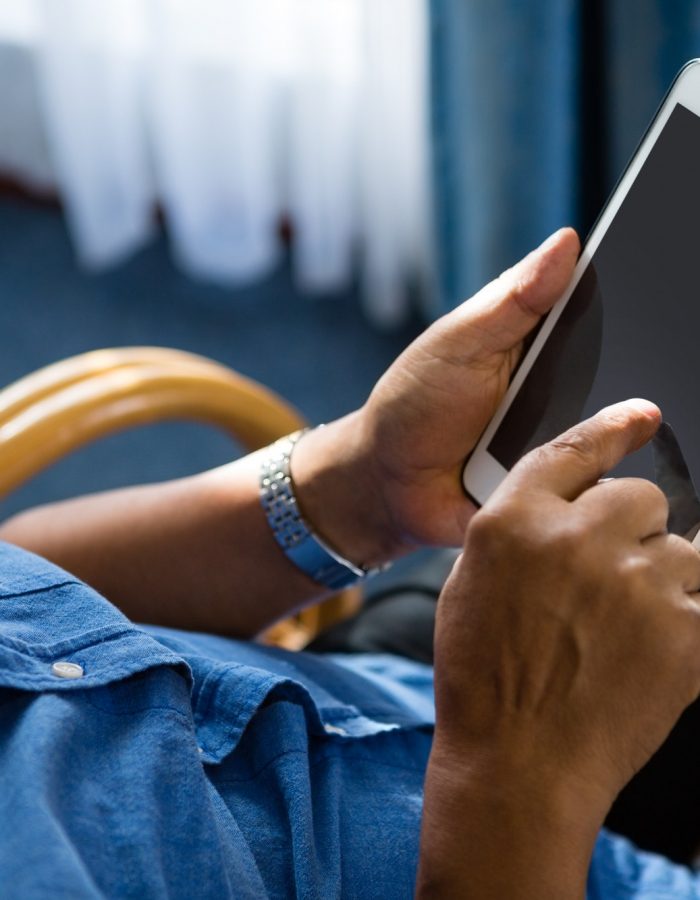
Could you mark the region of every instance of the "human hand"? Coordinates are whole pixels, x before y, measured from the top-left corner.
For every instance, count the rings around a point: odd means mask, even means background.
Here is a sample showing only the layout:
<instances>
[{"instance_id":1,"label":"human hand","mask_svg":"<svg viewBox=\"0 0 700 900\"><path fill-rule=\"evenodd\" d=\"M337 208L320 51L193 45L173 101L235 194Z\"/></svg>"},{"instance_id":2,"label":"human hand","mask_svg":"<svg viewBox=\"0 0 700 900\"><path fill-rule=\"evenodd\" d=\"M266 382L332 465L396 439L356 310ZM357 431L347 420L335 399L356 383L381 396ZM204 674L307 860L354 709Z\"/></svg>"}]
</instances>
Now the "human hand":
<instances>
[{"instance_id":1,"label":"human hand","mask_svg":"<svg viewBox=\"0 0 700 900\"><path fill-rule=\"evenodd\" d=\"M501 401L522 351L524 339L563 293L572 276L580 245L573 229L565 228L552 235L544 244L452 312L438 320L407 348L379 381L363 410L366 439L375 465L381 473L382 493L395 525L405 543L461 546L467 521L476 509L461 489L461 472L465 461Z\"/></svg>"},{"instance_id":2,"label":"human hand","mask_svg":"<svg viewBox=\"0 0 700 900\"><path fill-rule=\"evenodd\" d=\"M440 598L436 629L436 672L439 733L445 744L475 751L516 753L520 764L585 785L589 796L603 797L602 809L658 748L685 707L697 697L700 687L700 555L685 539L665 533L668 505L659 488L639 478L597 480L625 455L650 439L658 424L657 408L641 402L614 405L523 458L469 525L465 549Z\"/></svg>"},{"instance_id":3,"label":"human hand","mask_svg":"<svg viewBox=\"0 0 700 900\"><path fill-rule=\"evenodd\" d=\"M524 339L563 293L573 273L579 247L576 233L567 228L555 233L544 244L452 312L434 323L398 357L374 388L366 404L354 414L304 438L295 451L293 470L303 511L330 544L353 561L374 564L403 554L423 545L461 546L468 519L476 511L461 487L461 472L465 461L500 402L522 351Z\"/></svg>"},{"instance_id":4,"label":"human hand","mask_svg":"<svg viewBox=\"0 0 700 900\"><path fill-rule=\"evenodd\" d=\"M685 539L666 533L667 503L659 488L638 478L598 480L624 456L650 439L660 420L655 406L639 401L612 406L522 459L468 526L464 550L440 597L436 622L435 661L437 728L426 786L425 882L480 885L470 896L491 896L487 889L519 883L521 897L580 896L595 835L617 793L658 748L682 712L700 692L700 555Z\"/></svg>"}]
</instances>

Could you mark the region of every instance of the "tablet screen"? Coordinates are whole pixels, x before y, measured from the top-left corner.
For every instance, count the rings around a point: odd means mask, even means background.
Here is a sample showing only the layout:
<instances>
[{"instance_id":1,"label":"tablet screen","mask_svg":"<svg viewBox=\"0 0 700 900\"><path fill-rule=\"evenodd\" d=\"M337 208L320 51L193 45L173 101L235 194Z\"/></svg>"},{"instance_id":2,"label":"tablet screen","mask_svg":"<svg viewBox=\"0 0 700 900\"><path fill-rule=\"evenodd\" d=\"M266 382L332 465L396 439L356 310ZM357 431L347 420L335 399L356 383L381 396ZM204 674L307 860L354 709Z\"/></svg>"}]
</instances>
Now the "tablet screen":
<instances>
[{"instance_id":1,"label":"tablet screen","mask_svg":"<svg viewBox=\"0 0 700 900\"><path fill-rule=\"evenodd\" d=\"M646 160L489 445L487 450L508 470L525 453L606 405L632 397L642 397L654 401L675 430L696 484L700 481L700 118L678 103ZM615 474L653 476L649 447L623 461Z\"/></svg>"}]
</instances>

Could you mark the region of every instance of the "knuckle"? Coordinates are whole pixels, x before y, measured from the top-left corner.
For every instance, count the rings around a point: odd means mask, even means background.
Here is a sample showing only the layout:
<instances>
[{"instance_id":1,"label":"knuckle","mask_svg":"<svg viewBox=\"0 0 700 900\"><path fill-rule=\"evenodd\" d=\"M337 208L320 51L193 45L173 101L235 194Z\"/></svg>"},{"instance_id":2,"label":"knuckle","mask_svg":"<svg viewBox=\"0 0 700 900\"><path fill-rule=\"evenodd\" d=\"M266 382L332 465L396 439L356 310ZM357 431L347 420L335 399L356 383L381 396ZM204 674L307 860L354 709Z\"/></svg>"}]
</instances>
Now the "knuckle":
<instances>
[{"instance_id":1,"label":"knuckle","mask_svg":"<svg viewBox=\"0 0 700 900\"><path fill-rule=\"evenodd\" d=\"M468 523L466 533L468 542L477 546L485 546L500 538L508 527L507 517L503 516L497 509L490 509L485 507L475 514Z\"/></svg>"},{"instance_id":2,"label":"knuckle","mask_svg":"<svg viewBox=\"0 0 700 900\"><path fill-rule=\"evenodd\" d=\"M691 560L696 556L700 563L700 557L697 552L687 540L679 535L670 533L672 534L664 535L667 555L672 558Z\"/></svg>"},{"instance_id":3,"label":"knuckle","mask_svg":"<svg viewBox=\"0 0 700 900\"><path fill-rule=\"evenodd\" d=\"M600 410L594 417L598 424L608 433L625 432L636 419L636 414L625 403L617 403Z\"/></svg>"},{"instance_id":4,"label":"knuckle","mask_svg":"<svg viewBox=\"0 0 700 900\"><path fill-rule=\"evenodd\" d=\"M668 513L669 507L668 499L662 490L657 485L650 481L645 479L629 479L634 483L633 486L635 490L644 495L645 499L656 510Z\"/></svg>"},{"instance_id":5,"label":"knuckle","mask_svg":"<svg viewBox=\"0 0 700 900\"><path fill-rule=\"evenodd\" d=\"M485 556L506 555L511 559L519 559L523 564L542 559L576 565L591 534L586 522L568 505L544 508L535 502L535 497L504 498L497 504L483 509L473 517L467 527L467 536L471 546Z\"/></svg>"},{"instance_id":6,"label":"knuckle","mask_svg":"<svg viewBox=\"0 0 700 900\"><path fill-rule=\"evenodd\" d=\"M593 436L579 428L574 428L556 438L540 449L549 454L563 455L578 461L587 462L596 454L597 444Z\"/></svg>"},{"instance_id":7,"label":"knuckle","mask_svg":"<svg viewBox=\"0 0 700 900\"><path fill-rule=\"evenodd\" d=\"M693 574L700 575L700 555L690 542L680 535L674 534L659 535L655 543L658 548L658 559L656 567L661 568L674 578L678 575L692 576Z\"/></svg>"},{"instance_id":8,"label":"knuckle","mask_svg":"<svg viewBox=\"0 0 700 900\"><path fill-rule=\"evenodd\" d=\"M616 503L609 511L614 518L618 511L626 511L635 515L639 524L655 528L660 527L667 522L669 513L669 502L662 490L652 482L641 478L626 478L617 480L616 489Z\"/></svg>"},{"instance_id":9,"label":"knuckle","mask_svg":"<svg viewBox=\"0 0 700 900\"><path fill-rule=\"evenodd\" d=\"M536 286L540 275L529 266L523 266L521 262L503 270L494 283L501 297L506 304L516 306L524 316L529 317L535 320L540 318L541 312L533 301L533 290Z\"/></svg>"},{"instance_id":10,"label":"knuckle","mask_svg":"<svg viewBox=\"0 0 700 900\"><path fill-rule=\"evenodd\" d=\"M531 529L527 526L528 517L526 511L517 498L508 498L486 506L473 516L467 526L466 533L467 543L473 548L486 555L504 552L515 552L516 548L523 546Z\"/></svg>"},{"instance_id":11,"label":"knuckle","mask_svg":"<svg viewBox=\"0 0 700 900\"><path fill-rule=\"evenodd\" d=\"M647 530L649 534L662 530L668 520L669 506L667 498L659 488L651 482L641 478L624 477L612 479L600 486L602 490L595 486L586 495L583 504L590 516L598 522L599 527L608 529L613 528L617 532L623 523L628 531Z\"/></svg>"},{"instance_id":12,"label":"knuckle","mask_svg":"<svg viewBox=\"0 0 700 900\"><path fill-rule=\"evenodd\" d=\"M633 595L639 595L648 590L650 585L657 583L658 568L648 555L641 551L633 554L626 555L617 562L617 574Z\"/></svg>"},{"instance_id":13,"label":"knuckle","mask_svg":"<svg viewBox=\"0 0 700 900\"><path fill-rule=\"evenodd\" d=\"M499 276L498 281L501 286L507 302L518 306L524 313L534 316L535 314L529 303L529 298L531 287L530 281L524 279L516 266L506 270Z\"/></svg>"},{"instance_id":14,"label":"knuckle","mask_svg":"<svg viewBox=\"0 0 700 900\"><path fill-rule=\"evenodd\" d=\"M685 580L691 588L691 582L696 582L692 586L696 591L700 584L700 555L690 542L680 535L672 534L668 534L669 549L677 563L678 567L686 576Z\"/></svg>"},{"instance_id":15,"label":"knuckle","mask_svg":"<svg viewBox=\"0 0 700 900\"><path fill-rule=\"evenodd\" d=\"M591 534L590 535L592 522L584 521L580 516L572 515L561 521L556 531L555 539L557 547L562 553L566 553L569 558L577 558L589 545Z\"/></svg>"},{"instance_id":16,"label":"knuckle","mask_svg":"<svg viewBox=\"0 0 700 900\"><path fill-rule=\"evenodd\" d=\"M625 428L629 420L629 414L625 406L615 405L605 407L597 412L596 417L599 421L603 422L607 427Z\"/></svg>"}]
</instances>

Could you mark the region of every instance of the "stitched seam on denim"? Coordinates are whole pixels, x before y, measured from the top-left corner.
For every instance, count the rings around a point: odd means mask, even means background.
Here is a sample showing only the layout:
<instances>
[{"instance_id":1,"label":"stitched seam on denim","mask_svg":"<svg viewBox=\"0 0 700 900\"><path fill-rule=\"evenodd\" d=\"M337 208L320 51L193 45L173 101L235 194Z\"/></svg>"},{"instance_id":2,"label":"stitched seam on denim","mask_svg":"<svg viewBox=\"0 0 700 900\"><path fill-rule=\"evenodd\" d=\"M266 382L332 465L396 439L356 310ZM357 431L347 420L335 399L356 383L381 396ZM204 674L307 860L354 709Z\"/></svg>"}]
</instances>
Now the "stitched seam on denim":
<instances>
[{"instance_id":1,"label":"stitched seam on denim","mask_svg":"<svg viewBox=\"0 0 700 900\"><path fill-rule=\"evenodd\" d=\"M218 667L207 674L198 693L196 707L193 712L193 719L196 727L205 726L206 722L212 703L216 688L224 672ZM200 707L202 707L202 711L200 713Z\"/></svg>"},{"instance_id":2,"label":"stitched seam on denim","mask_svg":"<svg viewBox=\"0 0 700 900\"><path fill-rule=\"evenodd\" d=\"M154 640L150 636L129 624L120 623L119 625L104 626L52 643L29 643L17 638L12 638L0 635L0 648L5 647L16 652L34 657L50 657L65 651L75 652L86 649L91 646L97 646L119 637L134 634L143 635L150 640Z\"/></svg>"},{"instance_id":3,"label":"stitched seam on denim","mask_svg":"<svg viewBox=\"0 0 700 900\"><path fill-rule=\"evenodd\" d=\"M247 702L240 703L235 712L235 720L228 728L224 729L221 739L214 745L207 745L208 754L215 755L235 736L239 736L250 718L273 689L287 685L293 685L294 689L303 691L307 697L311 707L310 714L316 713L322 727L326 718L332 718L336 722L359 722L366 719L372 718L380 724L394 725L398 728L433 728L432 723L411 719L407 713L393 714L385 710L368 709L361 712L355 708L350 709L337 706L324 707L316 704L305 686L288 677L269 674L258 682L255 692ZM225 663L218 667L207 675L200 689L193 717L196 728L206 728L211 709L221 682L225 675L236 669L250 669L241 663ZM277 702L292 702L305 709L304 705L294 700L281 699Z\"/></svg>"},{"instance_id":4,"label":"stitched seam on denim","mask_svg":"<svg viewBox=\"0 0 700 900\"><path fill-rule=\"evenodd\" d=\"M133 639L140 643L144 640L160 653L170 653L182 658L175 651L160 642L147 632L130 622L126 622L118 624L103 626L51 644L28 643L19 639L0 636L0 650L3 647L33 656L37 656L50 658L60 652L77 652L102 645L116 639L126 638Z\"/></svg>"},{"instance_id":5,"label":"stitched seam on denim","mask_svg":"<svg viewBox=\"0 0 700 900\"><path fill-rule=\"evenodd\" d=\"M413 720L406 720L406 716L390 715L386 712L373 714L371 710L364 712L353 711L343 707L318 707L305 687L292 680L286 679L277 682L277 676L272 675L262 683L260 700L256 696L236 710L236 724L227 729L219 743L208 750L212 755L217 754L233 735L241 732L240 720L246 719L246 724L272 690L290 683L300 690L306 692L311 709L307 710L304 704L292 699L282 698L273 702L283 702L292 703L311 715L315 713L322 728L327 719L332 718L334 723L342 723L361 722L371 717L381 725L393 725L397 728L434 728L433 723ZM210 711L212 702L224 672L218 673L211 686L205 684L211 676L207 676L203 689L200 693L195 714L195 726L206 725L206 719ZM200 712L200 705L203 693L205 698L204 710Z\"/></svg>"},{"instance_id":6,"label":"stitched seam on denim","mask_svg":"<svg viewBox=\"0 0 700 900\"><path fill-rule=\"evenodd\" d=\"M211 671L207 674L199 691L194 718L196 724L205 724L222 678L227 674L239 669L250 670L251 667L241 663L220 663ZM262 672L259 683L264 687L264 695L269 692L268 686L272 681L273 687L277 676ZM259 702L251 701L242 705L246 712L251 708L255 710L259 706Z\"/></svg>"},{"instance_id":7,"label":"stitched seam on denim","mask_svg":"<svg viewBox=\"0 0 700 900\"><path fill-rule=\"evenodd\" d=\"M55 589L71 585L79 586L90 592L93 592L84 583L76 579L59 582L38 588L34 588L22 591L9 593L5 594L0 591L0 601L10 599L24 597L36 594L46 593Z\"/></svg>"},{"instance_id":8,"label":"stitched seam on denim","mask_svg":"<svg viewBox=\"0 0 700 900\"><path fill-rule=\"evenodd\" d=\"M253 715L270 691L276 684L276 676L270 675L261 679L259 688L251 698L240 705L236 711L236 718L235 723L225 730L220 740L215 747L207 748L210 754L215 755L236 735L240 736ZM222 678L231 667L225 664L206 677L198 698L197 706L194 715L195 727L206 727L208 715ZM241 664L233 663L232 668L247 668ZM200 704L204 707L200 713Z\"/></svg>"},{"instance_id":9,"label":"stitched seam on denim","mask_svg":"<svg viewBox=\"0 0 700 900\"><path fill-rule=\"evenodd\" d=\"M8 685L0 684L0 689L6 687L15 688L19 686L27 686L33 688L44 685L48 690L60 691L85 689L95 686L104 686L104 678L113 676L116 672L118 676L117 680L123 680L133 675L161 666L168 666L175 667L183 665L184 661L163 659L165 660L154 660L145 664L139 662L136 668L114 665L101 667L98 673L94 675L88 674L79 679L71 680L62 680L60 687L55 676L27 673L13 674L12 683Z\"/></svg>"}]
</instances>

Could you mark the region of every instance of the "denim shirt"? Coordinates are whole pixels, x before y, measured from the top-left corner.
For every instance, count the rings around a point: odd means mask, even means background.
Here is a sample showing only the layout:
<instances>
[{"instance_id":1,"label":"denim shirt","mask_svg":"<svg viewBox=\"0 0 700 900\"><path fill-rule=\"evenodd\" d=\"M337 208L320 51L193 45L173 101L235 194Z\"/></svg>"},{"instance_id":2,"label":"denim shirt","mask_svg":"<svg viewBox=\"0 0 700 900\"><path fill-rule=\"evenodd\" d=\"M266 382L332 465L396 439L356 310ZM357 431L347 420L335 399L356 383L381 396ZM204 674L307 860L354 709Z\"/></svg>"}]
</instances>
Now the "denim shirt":
<instances>
[{"instance_id":1,"label":"denim shirt","mask_svg":"<svg viewBox=\"0 0 700 900\"><path fill-rule=\"evenodd\" d=\"M0 543L0 894L1 898L90 897L149 898L411 898L417 865L423 781L434 719L431 668L389 656L319 657L210 636L134 625L102 597L65 572L24 551ZM653 855L641 854L624 841L604 833L597 844L589 881L589 898L700 897L696 876Z\"/></svg>"}]
</instances>

